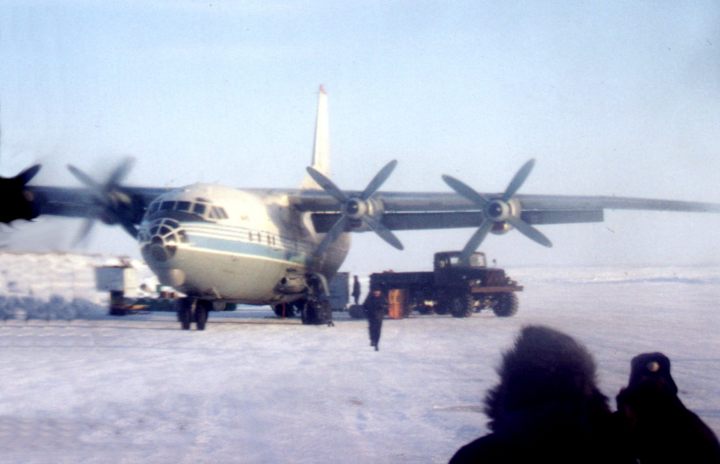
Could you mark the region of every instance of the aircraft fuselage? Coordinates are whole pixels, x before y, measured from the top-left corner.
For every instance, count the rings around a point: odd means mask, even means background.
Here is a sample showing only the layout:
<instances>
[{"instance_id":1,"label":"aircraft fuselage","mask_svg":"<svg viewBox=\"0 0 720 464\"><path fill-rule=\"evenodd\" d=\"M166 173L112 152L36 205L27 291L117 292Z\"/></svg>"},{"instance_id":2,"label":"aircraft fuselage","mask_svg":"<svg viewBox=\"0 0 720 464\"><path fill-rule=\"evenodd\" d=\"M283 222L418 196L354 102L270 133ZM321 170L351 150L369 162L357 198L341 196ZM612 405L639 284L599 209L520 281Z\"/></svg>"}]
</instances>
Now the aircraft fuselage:
<instances>
[{"instance_id":1,"label":"aircraft fuselage","mask_svg":"<svg viewBox=\"0 0 720 464\"><path fill-rule=\"evenodd\" d=\"M297 278L309 272L317 272L329 278L337 272L349 250L349 235L345 234L317 260L312 257L320 238L314 231L309 216L290 207L286 196L280 194L262 197L246 191L210 184L195 184L161 195L149 205L139 229L138 238L143 257L163 285L171 286L187 295L206 299L249 304L275 304L292 301L302 297Z\"/></svg>"}]
</instances>

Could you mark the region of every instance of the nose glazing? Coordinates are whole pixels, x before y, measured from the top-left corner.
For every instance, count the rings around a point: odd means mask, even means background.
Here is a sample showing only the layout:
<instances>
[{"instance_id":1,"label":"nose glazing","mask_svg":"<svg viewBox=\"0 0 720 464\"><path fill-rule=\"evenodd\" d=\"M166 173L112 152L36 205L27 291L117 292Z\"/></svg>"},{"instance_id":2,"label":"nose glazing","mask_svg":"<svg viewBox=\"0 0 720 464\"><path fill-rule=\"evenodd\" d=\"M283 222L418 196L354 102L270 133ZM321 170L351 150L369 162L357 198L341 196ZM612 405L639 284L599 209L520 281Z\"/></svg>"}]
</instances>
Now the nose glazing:
<instances>
[{"instance_id":1,"label":"nose glazing","mask_svg":"<svg viewBox=\"0 0 720 464\"><path fill-rule=\"evenodd\" d=\"M145 256L159 262L164 262L174 257L177 251L177 244L187 240L186 234L181 228L179 223L175 220L167 218L155 219L147 228L141 230L139 239L142 244L143 242L142 251Z\"/></svg>"}]
</instances>

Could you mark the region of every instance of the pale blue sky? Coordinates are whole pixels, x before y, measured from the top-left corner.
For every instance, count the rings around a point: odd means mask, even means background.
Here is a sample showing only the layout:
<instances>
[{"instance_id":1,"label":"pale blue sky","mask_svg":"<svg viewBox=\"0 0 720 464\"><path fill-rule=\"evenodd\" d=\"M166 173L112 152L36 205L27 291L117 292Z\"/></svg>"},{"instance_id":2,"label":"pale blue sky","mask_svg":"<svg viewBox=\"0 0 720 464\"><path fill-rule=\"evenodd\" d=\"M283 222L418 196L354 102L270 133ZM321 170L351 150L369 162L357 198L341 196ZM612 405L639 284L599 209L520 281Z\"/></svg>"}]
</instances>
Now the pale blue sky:
<instances>
[{"instance_id":1,"label":"pale blue sky","mask_svg":"<svg viewBox=\"0 0 720 464\"><path fill-rule=\"evenodd\" d=\"M0 171L7 176L38 160L46 165L37 183L75 185L74 179L63 168L68 162L98 173L120 155L131 154L139 160L128 182L137 185L181 185L200 180L255 187L297 187L310 157L317 85L324 83L329 93L333 177L341 187L361 189L380 167L395 157L400 163L386 189L447 191L440 174L454 174L482 191L500 191L526 159L534 157L539 163L521 193L602 194L720 201L720 4L716 2L434 2L430 1L294 2L192 2L12 1L0 3L0 92L2 127ZM715 246L719 218L696 215L609 212L605 224L543 227L556 246L546 251L515 233L488 239L483 246L500 261L510 264L720 262ZM358 237L347 266L354 268L427 266L432 250L461 247L473 230L398 234L408 250L399 254L368 233ZM99 228L88 249L136 252L133 240ZM72 238L80 223L63 224L63 233ZM23 233L44 234L38 226L21 228Z\"/></svg>"}]
</instances>

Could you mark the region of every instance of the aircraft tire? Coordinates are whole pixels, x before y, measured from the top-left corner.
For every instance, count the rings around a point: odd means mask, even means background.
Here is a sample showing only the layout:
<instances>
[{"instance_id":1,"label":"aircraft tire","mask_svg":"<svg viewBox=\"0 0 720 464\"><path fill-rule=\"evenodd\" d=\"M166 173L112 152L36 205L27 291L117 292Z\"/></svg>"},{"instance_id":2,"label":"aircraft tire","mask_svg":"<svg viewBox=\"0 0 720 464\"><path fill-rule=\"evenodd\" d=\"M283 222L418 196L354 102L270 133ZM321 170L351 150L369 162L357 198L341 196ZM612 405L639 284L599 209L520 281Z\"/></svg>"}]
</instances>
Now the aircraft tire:
<instances>
[{"instance_id":1,"label":"aircraft tire","mask_svg":"<svg viewBox=\"0 0 720 464\"><path fill-rule=\"evenodd\" d=\"M315 305L310 302L307 302L302 310L301 315L302 324L306 325L315 324L317 319L316 314Z\"/></svg>"},{"instance_id":2,"label":"aircraft tire","mask_svg":"<svg viewBox=\"0 0 720 464\"><path fill-rule=\"evenodd\" d=\"M497 301L493 309L496 316L501 317L511 317L517 313L519 304L517 295L513 292L506 293L502 293L497 296Z\"/></svg>"},{"instance_id":3,"label":"aircraft tire","mask_svg":"<svg viewBox=\"0 0 720 464\"><path fill-rule=\"evenodd\" d=\"M195 313L196 328L201 331L205 329L208 318L209 313L212 303L204 300L198 301L196 306Z\"/></svg>"},{"instance_id":4,"label":"aircraft tire","mask_svg":"<svg viewBox=\"0 0 720 464\"><path fill-rule=\"evenodd\" d=\"M182 330L190 330L194 314L193 315L195 303L192 298L183 298L178 301L178 318L181 324Z\"/></svg>"}]
</instances>

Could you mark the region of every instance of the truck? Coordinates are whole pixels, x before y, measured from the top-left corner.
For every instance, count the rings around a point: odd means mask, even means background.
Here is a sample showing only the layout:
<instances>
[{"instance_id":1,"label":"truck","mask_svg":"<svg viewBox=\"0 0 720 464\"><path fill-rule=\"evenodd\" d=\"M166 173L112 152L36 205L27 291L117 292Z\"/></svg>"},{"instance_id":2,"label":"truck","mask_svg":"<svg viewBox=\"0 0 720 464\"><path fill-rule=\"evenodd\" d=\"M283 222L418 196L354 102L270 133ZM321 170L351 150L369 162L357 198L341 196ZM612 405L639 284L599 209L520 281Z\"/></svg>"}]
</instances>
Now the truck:
<instances>
[{"instance_id":1,"label":"truck","mask_svg":"<svg viewBox=\"0 0 720 464\"><path fill-rule=\"evenodd\" d=\"M450 314L457 318L468 317L481 310L492 310L497 317L512 317L518 310L518 293L524 288L505 274L503 269L488 266L485 254L481 252L474 252L467 260L463 260L461 251L443 251L434 254L433 271L417 272L398 272L388 271L370 274L370 289L381 289L388 299L391 317L399 312L401 317L407 317L414 311L424 314Z\"/></svg>"},{"instance_id":2,"label":"truck","mask_svg":"<svg viewBox=\"0 0 720 464\"><path fill-rule=\"evenodd\" d=\"M175 293L171 290L157 289L157 297L140 296L140 291L145 286L138 286L137 270L126 260L117 265L110 265L95 267L96 290L109 292L109 316L121 316L148 311L175 311Z\"/></svg>"}]
</instances>

